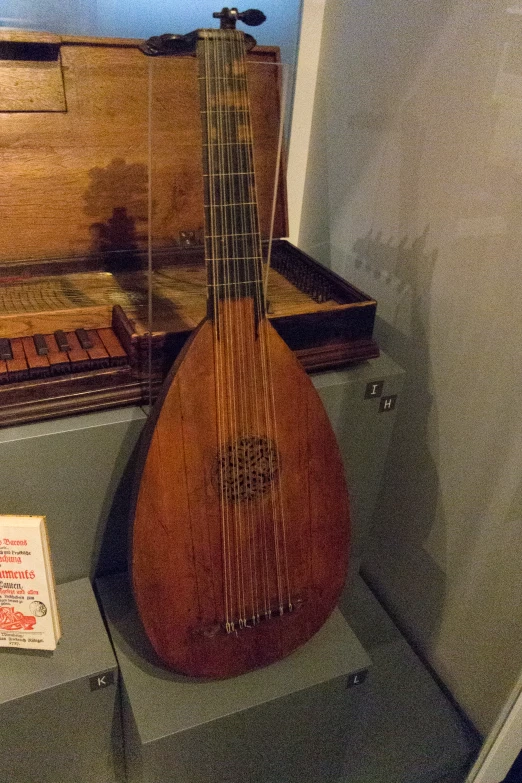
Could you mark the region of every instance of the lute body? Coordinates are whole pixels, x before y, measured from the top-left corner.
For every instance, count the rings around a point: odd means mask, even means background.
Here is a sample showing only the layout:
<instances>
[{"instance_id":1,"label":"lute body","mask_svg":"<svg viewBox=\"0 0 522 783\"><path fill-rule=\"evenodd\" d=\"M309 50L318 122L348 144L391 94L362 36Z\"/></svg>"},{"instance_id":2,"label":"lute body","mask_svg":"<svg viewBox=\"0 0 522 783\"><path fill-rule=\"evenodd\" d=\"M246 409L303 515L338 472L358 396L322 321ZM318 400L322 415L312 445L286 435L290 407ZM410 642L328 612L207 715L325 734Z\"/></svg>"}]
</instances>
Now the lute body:
<instances>
[{"instance_id":1,"label":"lute body","mask_svg":"<svg viewBox=\"0 0 522 783\"><path fill-rule=\"evenodd\" d=\"M190 676L218 678L236 675L279 660L306 641L320 628L336 604L346 575L348 542L348 501L341 458L328 418L310 379L266 319L261 279L261 243L258 228L242 34L234 30L198 31L205 180L206 255L208 267L208 315L178 357L144 432L133 513L131 569L134 593L142 623L157 654L167 667Z\"/></svg>"}]
</instances>

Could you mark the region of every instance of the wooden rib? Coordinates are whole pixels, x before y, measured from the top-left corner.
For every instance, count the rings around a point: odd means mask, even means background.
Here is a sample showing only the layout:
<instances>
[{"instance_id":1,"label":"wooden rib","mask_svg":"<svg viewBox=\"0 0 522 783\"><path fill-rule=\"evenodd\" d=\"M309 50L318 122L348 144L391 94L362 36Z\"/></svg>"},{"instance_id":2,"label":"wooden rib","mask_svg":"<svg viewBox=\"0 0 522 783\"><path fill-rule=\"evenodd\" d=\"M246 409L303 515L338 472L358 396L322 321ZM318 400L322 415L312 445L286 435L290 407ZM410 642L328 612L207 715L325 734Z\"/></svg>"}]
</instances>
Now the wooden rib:
<instances>
[{"instance_id":1,"label":"wooden rib","mask_svg":"<svg viewBox=\"0 0 522 783\"><path fill-rule=\"evenodd\" d=\"M227 634L223 622L223 566L220 548L220 496L215 484L217 446L217 409L213 400L215 378L212 323L204 322L178 360L156 417L149 419L142 452L142 477L135 508L133 540L133 583L140 614L156 652L169 667L186 674L208 677L230 676L273 662L295 649L319 628L337 602L345 578L347 542L347 509L343 466L331 427L312 384L287 346L267 323L266 327L273 369L278 449L282 467L280 479L284 491L288 565L292 596L303 601L300 608L250 628ZM254 500L268 529L272 529L273 511L268 493ZM270 592L274 591L275 542L272 535L267 542L271 577ZM240 301L230 304L230 308L241 308ZM149 437L151 446L147 454L146 444Z\"/></svg>"}]
</instances>

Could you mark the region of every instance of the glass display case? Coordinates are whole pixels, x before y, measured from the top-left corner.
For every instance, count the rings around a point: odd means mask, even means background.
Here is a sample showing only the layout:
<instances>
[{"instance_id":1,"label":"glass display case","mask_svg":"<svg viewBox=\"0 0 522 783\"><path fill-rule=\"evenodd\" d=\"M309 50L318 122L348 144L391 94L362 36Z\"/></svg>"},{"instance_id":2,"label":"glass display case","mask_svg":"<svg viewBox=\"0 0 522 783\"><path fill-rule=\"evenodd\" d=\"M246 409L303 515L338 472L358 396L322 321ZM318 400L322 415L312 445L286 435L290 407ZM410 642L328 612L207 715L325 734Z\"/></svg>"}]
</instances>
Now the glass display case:
<instances>
[{"instance_id":1,"label":"glass display case","mask_svg":"<svg viewBox=\"0 0 522 783\"><path fill-rule=\"evenodd\" d=\"M153 399L169 367L206 312L206 276L204 259L202 142L195 57L187 56L147 58L137 40L69 37L4 29L0 31L0 135L2 142L0 215L3 228L0 249L0 424L7 425ZM262 236L264 241L267 306L271 321L308 370L337 367L379 355L372 334L376 302L280 238L287 233L282 137L281 92L284 76L277 48L255 47L249 54L249 85L254 141L254 165Z\"/></svg>"}]
</instances>

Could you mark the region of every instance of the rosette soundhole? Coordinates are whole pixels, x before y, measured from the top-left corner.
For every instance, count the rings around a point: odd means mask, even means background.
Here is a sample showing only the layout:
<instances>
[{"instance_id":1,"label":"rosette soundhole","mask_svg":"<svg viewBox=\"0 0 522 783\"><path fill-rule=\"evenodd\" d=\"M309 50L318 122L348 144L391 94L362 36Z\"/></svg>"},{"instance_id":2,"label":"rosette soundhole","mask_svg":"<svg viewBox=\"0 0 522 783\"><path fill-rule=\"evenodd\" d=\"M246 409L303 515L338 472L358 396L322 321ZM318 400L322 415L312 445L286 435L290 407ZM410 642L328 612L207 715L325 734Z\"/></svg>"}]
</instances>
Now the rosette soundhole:
<instances>
[{"instance_id":1,"label":"rosette soundhole","mask_svg":"<svg viewBox=\"0 0 522 783\"><path fill-rule=\"evenodd\" d=\"M280 458L272 442L264 438L252 436L244 436L235 441L224 446L218 456L216 468L216 477L218 484L226 499L231 502L251 500L264 494L276 479L280 469Z\"/></svg>"}]
</instances>

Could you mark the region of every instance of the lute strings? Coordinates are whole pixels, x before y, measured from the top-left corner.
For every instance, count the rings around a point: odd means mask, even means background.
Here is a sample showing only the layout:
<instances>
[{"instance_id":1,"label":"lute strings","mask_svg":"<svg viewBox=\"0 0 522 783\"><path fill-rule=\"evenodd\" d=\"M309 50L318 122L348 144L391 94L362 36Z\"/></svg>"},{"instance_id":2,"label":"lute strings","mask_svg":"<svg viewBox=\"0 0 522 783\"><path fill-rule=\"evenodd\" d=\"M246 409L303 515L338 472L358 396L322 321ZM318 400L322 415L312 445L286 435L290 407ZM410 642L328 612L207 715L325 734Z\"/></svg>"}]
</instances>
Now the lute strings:
<instances>
[{"instance_id":1,"label":"lute strings","mask_svg":"<svg viewBox=\"0 0 522 783\"><path fill-rule=\"evenodd\" d=\"M200 89L202 97L201 105L206 107L206 156L207 160L206 173L208 180L204 189L207 202L205 221L205 253L208 263L218 256L217 246L225 243L219 241L213 182L210 178L215 171L215 143L213 137L211 122L211 98L209 74L210 70L210 50L206 40L198 44ZM227 632L234 630L232 612L233 601L231 572L232 568L229 511L229 507L225 497L225 481L223 460L218 460L222 548L223 572L223 586L225 617L225 625ZM215 262L210 265L211 274L210 281L213 308L216 404L218 443L223 442L226 425L226 408L223 393L225 387L223 353L219 337L219 326L217 317L219 300L217 267ZM209 251L209 241L211 246Z\"/></svg>"},{"instance_id":2,"label":"lute strings","mask_svg":"<svg viewBox=\"0 0 522 783\"><path fill-rule=\"evenodd\" d=\"M213 308L217 419L219 449L226 450L231 443L232 487L255 486L257 478L252 462L241 450L242 440L254 433L266 433L269 443L277 444L277 425L263 297L261 236L256 205L251 128L246 87L246 68L242 33L220 31L217 42L203 38L200 76L204 81L201 93L206 112L207 211L209 238L206 242L211 273L209 278ZM268 533L261 502L237 499L231 504L224 485L230 479L224 458L219 458L219 466L225 622L227 632L258 622L261 616L270 617L272 610ZM290 591L281 475L270 492L276 589L279 614L283 612L286 593L288 611L292 609ZM268 476L275 476L278 468L275 450L268 448ZM251 297L254 318L243 312ZM233 308L240 311L238 317L232 317Z\"/></svg>"},{"instance_id":3,"label":"lute strings","mask_svg":"<svg viewBox=\"0 0 522 783\"><path fill-rule=\"evenodd\" d=\"M238 164L234 168L243 173L238 176L240 213L239 227L243 236L248 238L244 242L245 254L243 264L246 281L254 284L254 291L247 291L243 293L253 293L253 301L256 296L255 281L259 279L260 255L258 238L255 233L257 227L252 219L252 210L254 194L253 187L253 168L249 153L250 136L246 124L245 84L246 76L244 60L241 51L240 34L236 33L230 47L230 65L232 81L232 93L235 110L236 127L234 129L238 142L242 139L243 143L236 146ZM257 387L257 369L254 361L251 367L252 382L251 387L253 392L248 401L254 402L253 411L246 410L243 425L245 433L263 432L262 423L255 414L260 412L256 404L258 396ZM254 560L256 553L255 541L259 538L255 534L264 528L264 522L262 510L257 503L247 503L255 513L254 528L248 539L249 549L254 548ZM265 615L270 615L270 594L269 573L265 585ZM251 485L253 481L251 462L247 462L247 474L246 481ZM238 265L238 251L234 252L236 280L240 281ZM239 357L247 356L248 345L239 345ZM242 328L241 313L237 325L240 342ZM268 565L268 557L265 537L264 542L264 562ZM256 606L252 614L253 618L257 618L259 612ZM241 291L236 291L236 296L241 298Z\"/></svg>"},{"instance_id":4,"label":"lute strings","mask_svg":"<svg viewBox=\"0 0 522 783\"><path fill-rule=\"evenodd\" d=\"M225 277L224 303L228 374L230 428L228 435L231 440L233 477L233 485L239 493L241 478L241 461L239 433L248 431L248 411L246 407L245 368L242 361L244 334L244 326L240 312L233 317L231 302L241 298L241 279L239 275L239 265L238 228L242 223L234 218L243 207L244 198L241 193L241 180L238 150L238 115L233 101L235 92L230 93L234 64L224 38L220 35L214 48L216 59L215 78L219 141L230 140L220 145L220 175L216 178L221 197L223 233L226 238L226 251L218 262L225 265ZM245 541L249 541L249 533L245 528L248 523L250 509L239 501L233 504L238 614L239 629L247 624L247 604L245 582ZM248 546L248 559L251 564L251 547ZM235 361L239 356L240 360L236 370Z\"/></svg>"},{"instance_id":5,"label":"lute strings","mask_svg":"<svg viewBox=\"0 0 522 783\"><path fill-rule=\"evenodd\" d=\"M256 196L254 168L251 153L251 131L248 125L249 106L246 85L247 74L244 53L244 40L241 34L236 33L231 46L231 64L233 83L233 92L239 113L236 117L237 126L235 130L238 141L243 137L244 144L238 145L238 165L235 167L239 173L239 201L242 205L239 228L244 237L250 237L243 244L244 264L246 273L246 280L250 279L253 288L252 295L255 329L261 328L261 314L259 306L259 286L261 278L262 260L259 228L254 218ZM252 622L259 622L260 612L257 600L257 569L258 553L260 552L263 600L263 613L265 617L270 615L270 589L267 544L262 505L256 502L247 504L250 520L249 539L250 547L250 561L252 565L253 595ZM258 385L258 372L253 360L250 369L252 395L247 400L251 405L250 415L245 423L247 433L263 433L262 409L256 404L261 394ZM251 486L255 485L254 467L248 462L248 481ZM249 347L245 342L242 352L245 356ZM241 253L235 252L238 259Z\"/></svg>"},{"instance_id":6,"label":"lute strings","mask_svg":"<svg viewBox=\"0 0 522 783\"><path fill-rule=\"evenodd\" d=\"M244 367L242 363L241 340L243 325L240 312L233 316L232 301L236 301L240 292L237 226L234 214L243 207L237 185L241 177L235 170L236 147L231 145L237 138L237 126L238 116L234 116L235 108L228 100L232 74L233 63L229 58L224 36L220 36L215 47L216 59L215 79L218 106L219 136L221 140L229 139L231 143L221 147L221 180L218 175L218 185L222 193L222 221L224 225L224 235L230 238L232 261L231 265L227 238L227 253L222 257L226 267L226 280L225 299L227 303L225 314L227 320L226 331L230 339L228 347L229 384L231 391L230 397L232 448L233 453L232 462L235 475L233 485L239 493L241 458L238 435L248 425L245 407L245 388ZM247 620L247 601L245 583L245 548L242 543L248 539L245 527L248 510L241 501L233 504L235 527L235 553L236 557L239 613L238 626L243 628ZM240 358L239 366L235 367L236 356Z\"/></svg>"},{"instance_id":7,"label":"lute strings","mask_svg":"<svg viewBox=\"0 0 522 783\"><path fill-rule=\"evenodd\" d=\"M267 323L264 317L264 306L261 275L261 263L262 259L261 238L255 193L255 183L253 169L252 133L246 86L240 93L241 97L240 106L243 112L246 129L245 137L248 141L245 147L239 147L242 154L246 149L246 162L241 168L252 173L247 197L242 199L242 203L246 205L248 219L244 221L249 226L255 245L253 256L256 270L253 278L255 282L254 305L257 309L256 318L259 328L260 360L263 391L261 398L264 405L265 421L265 429L272 443L277 443L277 429L269 353L270 345L267 336ZM282 500L281 479L270 494L274 531L274 547L279 613L283 613L283 567L286 572L286 579L288 588L288 563L286 549L284 517L284 509ZM241 64L241 71L246 84L246 67L243 38L241 34L236 34L235 45L235 61ZM275 468L274 462L276 458L273 449L268 449L269 475L273 475ZM288 609L292 608L290 597L288 595ZM262 530L265 530L264 517L261 521ZM271 613L271 604L269 599L268 617ZM283 551L283 564L281 564L281 547ZM252 398L257 404L257 395Z\"/></svg>"},{"instance_id":8,"label":"lute strings","mask_svg":"<svg viewBox=\"0 0 522 783\"><path fill-rule=\"evenodd\" d=\"M245 92L246 76L242 59L234 49L235 38L231 43L228 67L230 71L228 85L232 87L232 92L221 82L226 91L224 106L231 104L226 116L229 121L226 138L235 138L238 143L235 147L229 146L230 162L228 179L230 196L241 205L238 223L235 228L233 240L234 272L236 283L236 300L241 300L241 264L245 273L245 290L249 287L248 279L256 280L258 260L254 246L250 246L249 240L253 227L248 221L245 212L245 205L251 202L255 195L250 190L250 184L254 175L253 169L244 158L241 142L242 115L246 108L242 100ZM255 424L255 411L249 408L250 396L247 389L252 389L252 399L257 399L257 379L255 367L249 366L247 351L249 324L241 318L236 321L237 336L236 345L240 357L245 356L248 360L239 364L240 385L242 389L241 402L243 413L241 424L241 431L248 433L260 432L259 423ZM259 620L257 562L255 542L257 532L261 528L260 519L261 514L258 504L247 502L243 506L246 513L248 554L251 606L251 620L255 625ZM254 480L252 464L247 460L247 486L252 486ZM265 589L264 605L267 611L267 589ZM234 182L238 187L234 188L229 185ZM227 66L223 61L223 66L226 70ZM238 458L238 474L240 469ZM238 237L239 232L243 238ZM232 150L236 152L234 157Z\"/></svg>"},{"instance_id":9,"label":"lute strings","mask_svg":"<svg viewBox=\"0 0 522 783\"><path fill-rule=\"evenodd\" d=\"M241 96L240 106L243 112L248 142L246 149L246 161L243 168L251 172L251 182L252 194L243 202L247 204L248 220L255 243L254 253L256 272L254 276L255 282L254 306L256 310L256 320L259 330L260 364L261 362L263 391L261 398L264 407L266 431L270 441L277 444L278 440L273 393L273 386L270 375L269 343L266 332L264 287L262 287L262 256L261 235L256 197L252 141L253 137L246 84L246 62L243 36L239 33L236 38L233 55L235 62L240 63L245 81L244 90L239 92ZM283 576L280 558L280 535L284 530L284 511L281 486L283 477L279 477L275 487L275 492L270 493L272 508L275 559L279 613L283 614ZM273 474L275 470L273 449L268 449L269 475ZM283 548L284 562L287 567L286 544L283 534ZM260 520L264 528L264 520Z\"/></svg>"}]
</instances>

